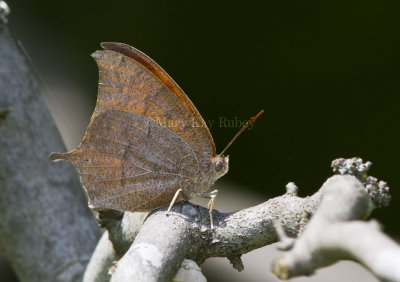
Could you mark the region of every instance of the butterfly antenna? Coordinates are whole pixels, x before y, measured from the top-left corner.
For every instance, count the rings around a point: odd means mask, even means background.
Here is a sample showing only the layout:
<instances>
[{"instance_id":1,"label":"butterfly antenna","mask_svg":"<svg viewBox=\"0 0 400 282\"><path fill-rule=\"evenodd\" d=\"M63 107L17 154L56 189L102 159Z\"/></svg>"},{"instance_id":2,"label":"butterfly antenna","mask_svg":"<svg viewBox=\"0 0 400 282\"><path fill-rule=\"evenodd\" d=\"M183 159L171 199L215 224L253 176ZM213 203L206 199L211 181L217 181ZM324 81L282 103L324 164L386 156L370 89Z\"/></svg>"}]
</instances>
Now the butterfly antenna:
<instances>
[{"instance_id":1,"label":"butterfly antenna","mask_svg":"<svg viewBox=\"0 0 400 282\"><path fill-rule=\"evenodd\" d=\"M250 118L247 122L239 131L232 139L220 154L220 155L224 155L223 154L232 144L244 131L260 117L264 112L264 110L262 110L255 116Z\"/></svg>"}]
</instances>

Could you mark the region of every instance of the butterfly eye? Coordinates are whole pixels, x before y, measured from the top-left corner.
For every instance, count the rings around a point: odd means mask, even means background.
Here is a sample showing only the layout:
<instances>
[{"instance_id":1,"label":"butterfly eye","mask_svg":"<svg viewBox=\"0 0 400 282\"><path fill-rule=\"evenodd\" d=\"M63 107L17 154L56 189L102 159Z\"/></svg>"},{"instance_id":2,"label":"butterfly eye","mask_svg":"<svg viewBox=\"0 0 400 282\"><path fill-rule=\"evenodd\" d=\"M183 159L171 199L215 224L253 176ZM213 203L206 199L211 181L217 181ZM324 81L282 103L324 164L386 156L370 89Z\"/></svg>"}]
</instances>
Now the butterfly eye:
<instances>
[{"instance_id":1,"label":"butterfly eye","mask_svg":"<svg viewBox=\"0 0 400 282\"><path fill-rule=\"evenodd\" d=\"M223 166L223 165L222 161L216 161L214 164L215 170L216 172L220 172L222 170Z\"/></svg>"}]
</instances>

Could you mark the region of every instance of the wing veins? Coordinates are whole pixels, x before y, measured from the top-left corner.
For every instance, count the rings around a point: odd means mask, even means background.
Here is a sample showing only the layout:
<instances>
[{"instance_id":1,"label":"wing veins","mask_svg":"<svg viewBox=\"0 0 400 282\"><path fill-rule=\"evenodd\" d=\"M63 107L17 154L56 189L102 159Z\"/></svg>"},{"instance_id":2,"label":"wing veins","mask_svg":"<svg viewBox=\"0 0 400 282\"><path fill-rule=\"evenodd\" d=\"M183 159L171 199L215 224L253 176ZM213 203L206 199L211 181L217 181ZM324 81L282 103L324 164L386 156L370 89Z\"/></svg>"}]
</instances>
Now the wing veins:
<instances>
[{"instance_id":1,"label":"wing veins","mask_svg":"<svg viewBox=\"0 0 400 282\"><path fill-rule=\"evenodd\" d=\"M171 184L170 186L169 186L164 189L163 189L162 193L161 193L150 199L132 208L132 210L134 210L148 203L148 202L152 201L157 198L164 194L168 189L168 188L172 186Z\"/></svg>"},{"instance_id":2,"label":"wing veins","mask_svg":"<svg viewBox=\"0 0 400 282\"><path fill-rule=\"evenodd\" d=\"M188 149L189 147L192 153L195 157L197 162L199 163L198 159L192 147L183 139L178 135L172 131L171 131L166 127L165 127L158 123L154 121L155 125L156 123L160 128L164 128L169 131L175 136L178 138L187 145ZM118 121L123 122L123 120L116 117L113 117L113 119ZM146 134L146 132L140 128L139 129L141 132ZM165 158L167 158L160 152L162 151L159 151L161 156ZM169 149L169 148L163 145L159 144L157 144L163 146L164 148ZM174 151L178 151L175 149L178 147L174 146ZM170 142L170 144L174 144L176 142ZM173 161L172 163L175 165L176 165ZM150 119L151 120L153 121L154 120ZM132 135L135 136L135 134ZM134 133L133 130L132 132Z\"/></svg>"},{"instance_id":3,"label":"wing veins","mask_svg":"<svg viewBox=\"0 0 400 282\"><path fill-rule=\"evenodd\" d=\"M151 173L158 175L169 175L176 176L182 178L191 180L191 179L181 174L172 173L162 172L157 172L148 170L144 173L138 174L138 175L123 177L116 178L110 179L101 180L82 182L82 184L84 184L101 183L118 180L133 179L133 178L145 175ZM81 175L85 175L87 174L83 174L79 173Z\"/></svg>"},{"instance_id":4,"label":"wing veins","mask_svg":"<svg viewBox=\"0 0 400 282\"><path fill-rule=\"evenodd\" d=\"M149 97L154 98L155 95L157 95L157 91L152 95L150 95L141 91L136 88L132 88L132 85L118 81L118 76L115 76L114 73L119 73L129 78L133 79L137 78L133 75L132 75L125 71L111 70L102 71L99 67L99 72L110 75L115 77L117 81L115 81L109 78L104 77L101 79L105 79L100 83L106 83L106 81L110 81L112 85L101 84L107 86L114 88L124 88L130 90L128 94L139 94L145 97ZM181 104L175 95L170 96L178 107L181 115L185 116L184 113L190 114L184 106L181 109ZM168 112L160 105L155 101L149 99L148 101L152 102L155 105L161 109L166 113ZM119 94L130 97L130 95L117 92L118 93L108 92L110 91L101 90L102 93L113 94ZM169 91L171 90L167 87L160 81L161 85L160 89L162 89L162 86L166 87ZM137 100L145 102L148 100L142 99Z\"/></svg>"},{"instance_id":5,"label":"wing veins","mask_svg":"<svg viewBox=\"0 0 400 282\"><path fill-rule=\"evenodd\" d=\"M151 171L146 171L146 172L131 176L122 177L109 179L100 180L90 181L82 182L82 184L88 184L99 183L103 183L117 180L121 180L132 179L136 177L142 176L153 172ZM79 174L82 175L87 175L85 174Z\"/></svg>"},{"instance_id":6,"label":"wing veins","mask_svg":"<svg viewBox=\"0 0 400 282\"><path fill-rule=\"evenodd\" d=\"M147 187L137 190L129 191L121 194L115 195L111 197L106 198L106 199L99 200L95 203L101 203L108 200L123 196L129 194L142 191L152 188L153 187Z\"/></svg>"},{"instance_id":7,"label":"wing veins","mask_svg":"<svg viewBox=\"0 0 400 282\"><path fill-rule=\"evenodd\" d=\"M138 147L133 146L130 144L128 144L120 142L112 142L114 141L106 138L104 139L107 140L107 143L110 143L122 149L125 149L124 145L125 146L136 149L131 151L134 152L138 154L138 155L142 157L146 160L153 164L155 163L150 161L142 154L142 152L141 151L136 148ZM160 156L167 160L176 167L177 167L177 164L168 158L164 156L161 151L157 148L158 151ZM96 141L90 141L89 140L88 145L94 144L93 145L99 144L103 144L102 142ZM135 165L140 168L142 168L134 163L133 164ZM166 148L165 145L164 148ZM99 150L96 148L95 148L95 149Z\"/></svg>"},{"instance_id":8,"label":"wing veins","mask_svg":"<svg viewBox=\"0 0 400 282\"><path fill-rule=\"evenodd\" d=\"M127 161L124 158L118 155L109 153L102 153L97 155L92 155L90 156L96 157L100 157L104 155L118 158L124 161ZM130 163L141 169L142 169L146 171L151 171L149 170L139 166L136 164L132 162L128 162Z\"/></svg>"}]
</instances>

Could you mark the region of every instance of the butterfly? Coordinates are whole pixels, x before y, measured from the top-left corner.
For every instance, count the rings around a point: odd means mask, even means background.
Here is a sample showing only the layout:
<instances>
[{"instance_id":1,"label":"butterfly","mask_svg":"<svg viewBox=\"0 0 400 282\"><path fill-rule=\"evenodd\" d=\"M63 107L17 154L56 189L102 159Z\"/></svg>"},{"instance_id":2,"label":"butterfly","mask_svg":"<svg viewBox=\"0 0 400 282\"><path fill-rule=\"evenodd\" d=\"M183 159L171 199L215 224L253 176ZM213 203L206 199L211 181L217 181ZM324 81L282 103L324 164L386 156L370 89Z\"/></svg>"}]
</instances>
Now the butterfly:
<instances>
[{"instance_id":1,"label":"butterfly","mask_svg":"<svg viewBox=\"0 0 400 282\"><path fill-rule=\"evenodd\" d=\"M155 62L142 52L128 45L120 43L101 43L103 49L91 54L97 63L99 71L98 98L95 109L83 140L77 148L68 153L51 153L50 158L55 161L63 160L72 163L80 175L81 182L88 194L89 206L93 209L113 209L123 211L149 211L169 204L168 213L176 201L183 199L187 200L200 195L209 197L210 222L213 229L212 212L217 191L206 193L216 180L228 172L229 164L229 156L224 156L225 148L221 154L216 154L216 148L210 132L199 112L187 96L168 74ZM263 111L251 119L247 124L248 127ZM239 134L229 143L229 147Z\"/></svg>"}]
</instances>

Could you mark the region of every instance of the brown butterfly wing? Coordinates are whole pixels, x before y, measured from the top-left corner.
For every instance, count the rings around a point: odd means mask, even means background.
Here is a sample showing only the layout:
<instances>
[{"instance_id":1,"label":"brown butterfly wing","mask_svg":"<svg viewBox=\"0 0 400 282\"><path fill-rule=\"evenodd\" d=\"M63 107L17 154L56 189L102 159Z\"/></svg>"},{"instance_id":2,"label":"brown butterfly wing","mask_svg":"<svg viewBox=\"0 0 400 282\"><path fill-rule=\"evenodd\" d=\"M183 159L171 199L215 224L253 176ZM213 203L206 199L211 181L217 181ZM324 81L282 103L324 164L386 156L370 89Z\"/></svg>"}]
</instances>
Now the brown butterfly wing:
<instances>
[{"instance_id":1,"label":"brown butterfly wing","mask_svg":"<svg viewBox=\"0 0 400 282\"><path fill-rule=\"evenodd\" d=\"M62 159L72 162L81 176L82 183L88 192L91 206L99 208L111 208L121 210L148 210L168 204L177 189L194 185L193 179L199 174L207 174L210 169L210 158L215 155L215 146L210 133L199 113L188 98L176 84L154 61L135 49L126 45L107 43L104 48L113 50L96 51L93 55L99 67L99 84L98 99L94 113L84 139L79 147L70 153L52 155L52 160Z\"/></svg>"},{"instance_id":2,"label":"brown butterfly wing","mask_svg":"<svg viewBox=\"0 0 400 282\"><path fill-rule=\"evenodd\" d=\"M110 108L126 111L145 116L163 125L186 141L195 151L200 163L204 158L208 159L216 154L215 146L211 135L201 115L187 96L160 66L147 56L133 47L119 43L103 43L102 47L108 50L94 52L93 56L99 66L99 81L98 100L92 120L99 114Z\"/></svg>"},{"instance_id":3,"label":"brown butterfly wing","mask_svg":"<svg viewBox=\"0 0 400 282\"><path fill-rule=\"evenodd\" d=\"M192 185L190 178L194 176L197 171L195 154L185 141L164 127L145 117L123 111L109 110L97 117L90 125L84 140L80 146L71 153L57 155L53 158L61 158L71 162L79 172L82 184L88 192L91 208L109 208L121 210L140 211L150 210L158 207L168 205L177 189L181 188L182 182L186 185Z\"/></svg>"},{"instance_id":4,"label":"brown butterfly wing","mask_svg":"<svg viewBox=\"0 0 400 282\"><path fill-rule=\"evenodd\" d=\"M195 120L197 124L201 126L201 130L211 144L214 155L215 153L215 146L213 141L212 136L199 112L191 101L183 91L171 77L155 62L149 57L140 51L128 45L121 43L104 42L101 45L105 50L109 50L117 52L126 56L134 60L142 65L156 76L172 93L183 105Z\"/></svg>"}]
</instances>

